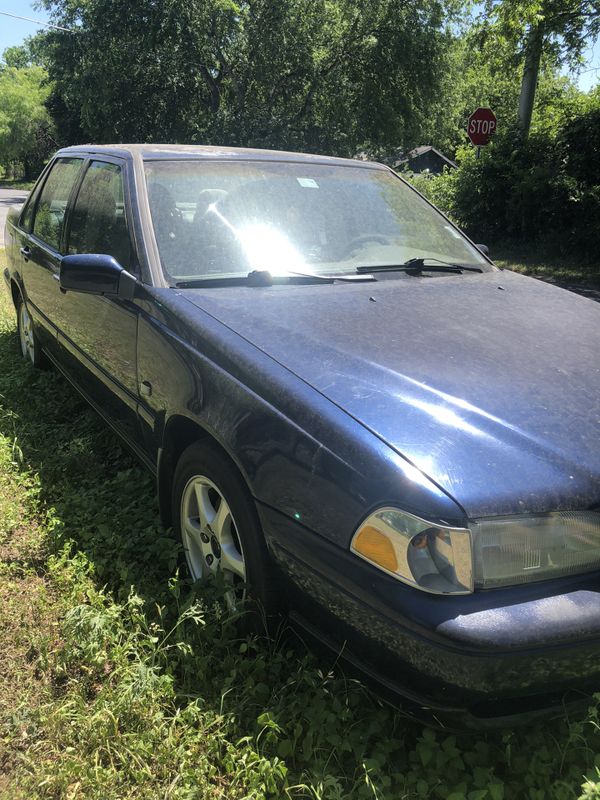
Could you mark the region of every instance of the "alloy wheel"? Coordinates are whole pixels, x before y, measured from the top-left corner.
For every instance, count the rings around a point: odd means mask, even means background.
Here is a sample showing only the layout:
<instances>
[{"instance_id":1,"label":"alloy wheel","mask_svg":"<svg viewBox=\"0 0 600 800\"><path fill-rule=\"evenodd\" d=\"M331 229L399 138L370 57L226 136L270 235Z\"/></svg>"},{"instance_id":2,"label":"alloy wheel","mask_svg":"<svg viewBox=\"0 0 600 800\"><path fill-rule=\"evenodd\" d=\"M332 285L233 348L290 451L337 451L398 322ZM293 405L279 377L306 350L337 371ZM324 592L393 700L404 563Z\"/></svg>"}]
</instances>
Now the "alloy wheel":
<instances>
[{"instance_id":1,"label":"alloy wheel","mask_svg":"<svg viewBox=\"0 0 600 800\"><path fill-rule=\"evenodd\" d=\"M189 479L183 491L181 503L181 531L184 550L189 570L194 580L202 580L210 574L220 572L232 588L226 594L226 602L231 609L238 608L245 598L246 565L237 527L228 502L219 488L208 477L197 475Z\"/></svg>"},{"instance_id":2,"label":"alloy wheel","mask_svg":"<svg viewBox=\"0 0 600 800\"><path fill-rule=\"evenodd\" d=\"M35 363L35 344L32 321L26 307L25 302L21 302L19 309L19 335L22 354L24 358L29 358L32 363Z\"/></svg>"}]
</instances>

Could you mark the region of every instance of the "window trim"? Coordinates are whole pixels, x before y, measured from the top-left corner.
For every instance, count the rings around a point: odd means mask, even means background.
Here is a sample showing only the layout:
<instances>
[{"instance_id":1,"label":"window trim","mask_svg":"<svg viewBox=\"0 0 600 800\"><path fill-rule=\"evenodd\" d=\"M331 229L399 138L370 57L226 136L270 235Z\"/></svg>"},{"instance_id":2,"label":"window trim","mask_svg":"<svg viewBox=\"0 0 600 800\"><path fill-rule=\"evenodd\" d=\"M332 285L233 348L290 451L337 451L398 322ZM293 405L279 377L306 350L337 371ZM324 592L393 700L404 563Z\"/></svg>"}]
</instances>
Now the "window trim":
<instances>
[{"instance_id":1,"label":"window trim","mask_svg":"<svg viewBox=\"0 0 600 800\"><path fill-rule=\"evenodd\" d=\"M68 255L68 245L70 233L70 227L73 210L84 178L88 171L91 160L91 155L86 155L83 160L84 162L80 174L74 184L69 199L65 213L65 222L62 233L61 242L61 250Z\"/></svg>"},{"instance_id":2,"label":"window trim","mask_svg":"<svg viewBox=\"0 0 600 800\"><path fill-rule=\"evenodd\" d=\"M65 222L61 244L63 250L67 254L70 241L72 216L85 178L93 163L108 163L119 167L123 185L123 208L126 230L130 245L131 261L127 271L141 280L142 271L139 260L135 238L132 234L133 230L131 223L131 218L128 180L129 176L127 170L128 161L121 158L90 153L86 157L84 166L80 175L74 186L74 192L70 196L65 215Z\"/></svg>"},{"instance_id":3,"label":"window trim","mask_svg":"<svg viewBox=\"0 0 600 800\"><path fill-rule=\"evenodd\" d=\"M49 171L48 167L54 163L55 158L46 167L39 177L25 202L18 221L19 228L27 234L31 234L33 230L33 225L37 208L37 203ZM32 209L32 223L30 228L25 227L24 222L25 217L30 208Z\"/></svg>"},{"instance_id":4,"label":"window trim","mask_svg":"<svg viewBox=\"0 0 600 800\"><path fill-rule=\"evenodd\" d=\"M35 219L35 215L37 211L37 205L39 197L46 183L48 176L56 163L61 158L55 155L47 163L38 177L24 204L19 217L18 224L19 228L32 236L33 228L33 223L30 231L22 225L26 213L30 206L33 206L33 213L32 224Z\"/></svg>"},{"instance_id":5,"label":"window trim","mask_svg":"<svg viewBox=\"0 0 600 800\"><path fill-rule=\"evenodd\" d=\"M38 183L34 188L30 196L35 204L31 228L30 230L25 232L41 246L50 252L59 256L62 256L63 243L69 210L73 195L73 191L79 182L80 176L78 175L72 186L67 199L63 221L63 226L59 243L59 249L54 248L51 244L42 239L34 233L35 221L38 210L39 200L46 185L49 176L54 168L61 161L72 160L78 160L82 162L80 168L81 174L85 171L86 157L78 155L57 155L49 164L38 180L40 188L38 192ZM24 208L19 219L20 224L28 204ZM37 195L33 199L33 194L37 191Z\"/></svg>"}]
</instances>

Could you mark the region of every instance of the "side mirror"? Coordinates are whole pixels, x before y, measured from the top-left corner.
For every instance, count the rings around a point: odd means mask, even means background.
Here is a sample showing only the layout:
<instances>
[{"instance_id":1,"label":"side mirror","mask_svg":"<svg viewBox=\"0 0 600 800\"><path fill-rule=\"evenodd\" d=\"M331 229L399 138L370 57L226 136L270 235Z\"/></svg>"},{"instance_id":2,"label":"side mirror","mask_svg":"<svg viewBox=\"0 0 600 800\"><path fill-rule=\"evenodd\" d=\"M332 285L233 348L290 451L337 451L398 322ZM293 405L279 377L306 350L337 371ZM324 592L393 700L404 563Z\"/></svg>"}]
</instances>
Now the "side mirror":
<instances>
[{"instance_id":1,"label":"side mirror","mask_svg":"<svg viewBox=\"0 0 600 800\"><path fill-rule=\"evenodd\" d=\"M112 256L104 254L76 254L62 257L59 276L61 291L73 291L98 295L111 296L126 300L132 300L137 282L135 277L125 270Z\"/></svg>"},{"instance_id":2,"label":"side mirror","mask_svg":"<svg viewBox=\"0 0 600 800\"><path fill-rule=\"evenodd\" d=\"M476 244L477 249L479 249L484 255L489 256L489 249L487 245L483 244Z\"/></svg>"}]
</instances>

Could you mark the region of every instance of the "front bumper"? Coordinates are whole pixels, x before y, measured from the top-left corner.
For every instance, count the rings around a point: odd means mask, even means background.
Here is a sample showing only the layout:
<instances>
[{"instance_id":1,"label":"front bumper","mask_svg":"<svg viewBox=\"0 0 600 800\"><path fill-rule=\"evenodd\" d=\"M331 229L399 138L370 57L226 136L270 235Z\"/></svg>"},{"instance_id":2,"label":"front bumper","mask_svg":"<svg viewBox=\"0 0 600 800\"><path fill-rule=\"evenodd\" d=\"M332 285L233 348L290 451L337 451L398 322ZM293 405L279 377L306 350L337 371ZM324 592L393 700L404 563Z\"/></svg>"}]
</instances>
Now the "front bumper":
<instances>
[{"instance_id":1,"label":"front bumper","mask_svg":"<svg viewBox=\"0 0 600 800\"><path fill-rule=\"evenodd\" d=\"M421 707L462 716L468 721L496 724L523 713L565 709L563 703L590 704L590 694L600 687L600 578L594 575L460 596L430 595L404 585L273 510L260 507L261 517L270 548L280 567L302 591L297 600L296 618L306 629L386 687Z\"/></svg>"}]
</instances>

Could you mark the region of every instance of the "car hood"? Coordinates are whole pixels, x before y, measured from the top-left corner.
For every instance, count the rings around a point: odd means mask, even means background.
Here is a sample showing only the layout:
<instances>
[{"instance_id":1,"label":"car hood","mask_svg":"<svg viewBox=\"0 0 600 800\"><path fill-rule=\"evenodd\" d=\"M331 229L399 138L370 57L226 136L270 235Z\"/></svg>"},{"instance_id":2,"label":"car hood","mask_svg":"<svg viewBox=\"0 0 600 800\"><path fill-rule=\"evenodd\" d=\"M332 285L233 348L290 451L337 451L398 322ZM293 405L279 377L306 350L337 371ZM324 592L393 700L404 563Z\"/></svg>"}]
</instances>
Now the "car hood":
<instances>
[{"instance_id":1,"label":"car hood","mask_svg":"<svg viewBox=\"0 0 600 800\"><path fill-rule=\"evenodd\" d=\"M600 503L600 304L542 282L510 272L494 272L475 275L397 278L379 283L227 288L184 291L189 299L303 379L404 456L452 496L471 517L520 512L590 508Z\"/></svg>"}]
</instances>

